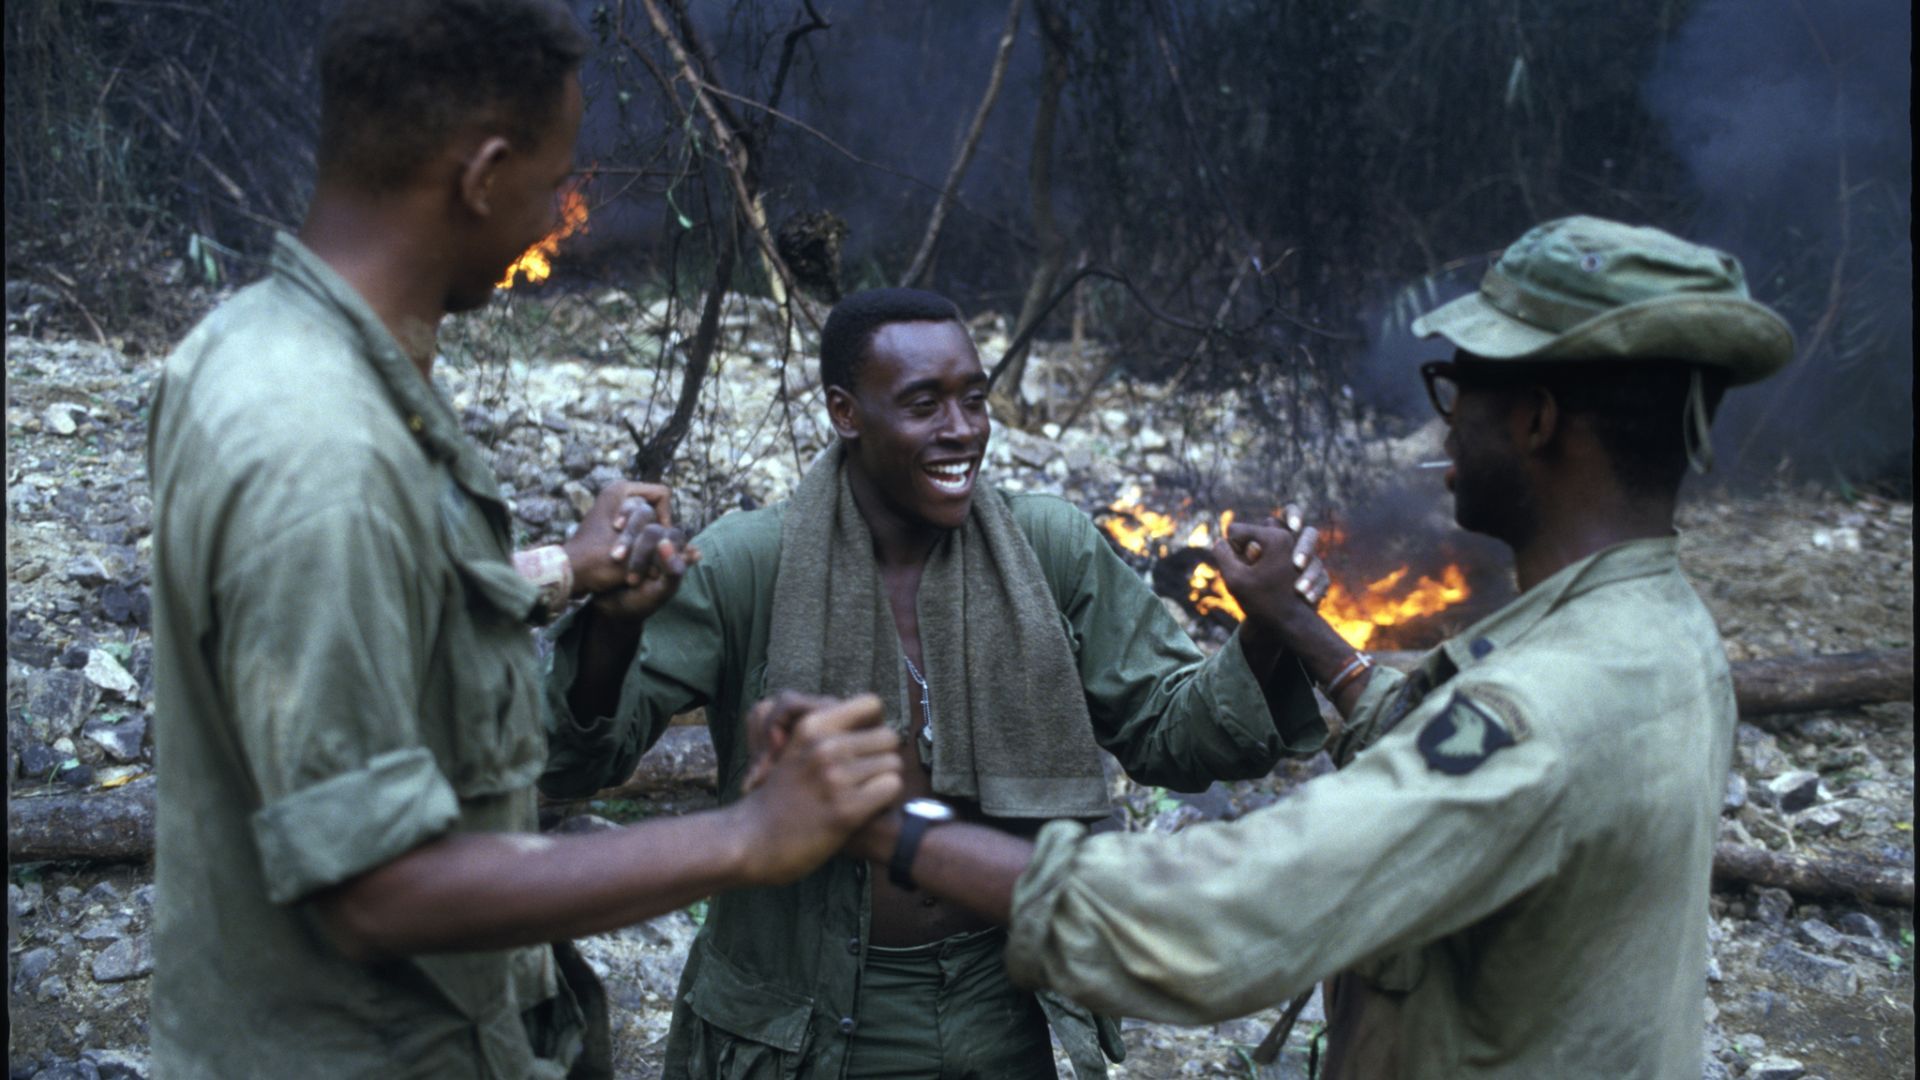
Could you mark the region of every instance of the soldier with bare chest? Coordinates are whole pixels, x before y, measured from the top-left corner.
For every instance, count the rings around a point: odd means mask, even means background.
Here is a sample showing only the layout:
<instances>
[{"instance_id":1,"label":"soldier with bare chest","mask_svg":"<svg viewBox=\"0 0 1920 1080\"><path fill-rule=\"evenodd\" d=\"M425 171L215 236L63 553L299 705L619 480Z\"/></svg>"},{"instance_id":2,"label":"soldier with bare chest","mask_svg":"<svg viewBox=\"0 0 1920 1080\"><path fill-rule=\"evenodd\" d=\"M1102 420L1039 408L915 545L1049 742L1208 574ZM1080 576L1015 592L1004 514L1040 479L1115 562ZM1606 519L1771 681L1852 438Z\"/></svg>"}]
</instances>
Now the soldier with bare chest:
<instances>
[{"instance_id":1,"label":"soldier with bare chest","mask_svg":"<svg viewBox=\"0 0 1920 1080\"><path fill-rule=\"evenodd\" d=\"M674 714L704 706L718 753L724 798L738 794L747 776L744 710L775 690L841 696L874 691L903 743L907 814L970 820L1025 837L1056 819L1098 820L1110 814L1103 750L1139 781L1182 790L1267 773L1283 752L1313 752L1325 737L1304 673L1262 626L1249 624L1213 657L1203 655L1081 511L1056 497L1005 493L980 482L990 435L987 374L955 306L933 293L889 288L852 295L836 306L822 334L822 379L836 442L818 457L788 502L720 518L696 539L704 555L672 602L649 620L619 695L574 680L580 657L603 646L607 632L578 621L559 633L550 695L567 697L572 717L555 729L543 787L553 794L587 792L625 775ZM682 977L665 1075L888 1077L1054 1077L1050 1026L1082 1076L1097 1076L1123 1053L1116 1026L1064 998L1020 990L1006 978L1003 931L912 886L910 840L887 861L841 857L794 886L739 891L716 898ZM1272 588L1292 588L1293 568L1272 559Z\"/></svg>"}]
</instances>

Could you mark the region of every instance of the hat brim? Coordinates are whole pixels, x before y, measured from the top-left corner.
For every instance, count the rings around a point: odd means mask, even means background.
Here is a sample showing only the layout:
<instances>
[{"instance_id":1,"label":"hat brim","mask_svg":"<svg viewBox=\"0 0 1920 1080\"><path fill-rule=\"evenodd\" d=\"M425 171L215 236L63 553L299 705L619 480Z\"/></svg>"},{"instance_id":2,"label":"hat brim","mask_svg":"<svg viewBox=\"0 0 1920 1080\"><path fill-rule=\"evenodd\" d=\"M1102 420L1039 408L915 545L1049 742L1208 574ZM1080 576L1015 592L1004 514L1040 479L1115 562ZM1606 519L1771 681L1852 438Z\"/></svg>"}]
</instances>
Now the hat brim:
<instances>
[{"instance_id":1,"label":"hat brim","mask_svg":"<svg viewBox=\"0 0 1920 1080\"><path fill-rule=\"evenodd\" d=\"M1761 304L1740 297L1678 294L1658 297L1610 309L1557 334L1505 314L1476 290L1416 319L1411 328L1418 337L1442 336L1462 350L1489 360L1680 360L1708 365L1726 371L1731 386L1768 378L1793 358L1794 336L1784 320Z\"/></svg>"}]
</instances>

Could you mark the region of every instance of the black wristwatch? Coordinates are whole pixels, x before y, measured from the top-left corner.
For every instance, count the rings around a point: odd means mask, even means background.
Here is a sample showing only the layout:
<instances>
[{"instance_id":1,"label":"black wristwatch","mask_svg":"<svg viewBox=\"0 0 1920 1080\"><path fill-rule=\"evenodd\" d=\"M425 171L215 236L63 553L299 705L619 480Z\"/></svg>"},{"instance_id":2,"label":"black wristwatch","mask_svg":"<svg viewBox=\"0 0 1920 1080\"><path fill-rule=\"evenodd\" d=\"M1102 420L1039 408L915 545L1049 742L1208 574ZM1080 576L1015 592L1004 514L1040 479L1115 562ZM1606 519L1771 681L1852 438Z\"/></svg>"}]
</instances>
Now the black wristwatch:
<instances>
[{"instance_id":1,"label":"black wristwatch","mask_svg":"<svg viewBox=\"0 0 1920 1080\"><path fill-rule=\"evenodd\" d=\"M902 808L904 819L888 868L889 880L897 887L910 891L916 888L910 873L912 864L924 835L930 826L955 820L956 814L952 807L942 801L926 798L917 798L906 802Z\"/></svg>"}]
</instances>

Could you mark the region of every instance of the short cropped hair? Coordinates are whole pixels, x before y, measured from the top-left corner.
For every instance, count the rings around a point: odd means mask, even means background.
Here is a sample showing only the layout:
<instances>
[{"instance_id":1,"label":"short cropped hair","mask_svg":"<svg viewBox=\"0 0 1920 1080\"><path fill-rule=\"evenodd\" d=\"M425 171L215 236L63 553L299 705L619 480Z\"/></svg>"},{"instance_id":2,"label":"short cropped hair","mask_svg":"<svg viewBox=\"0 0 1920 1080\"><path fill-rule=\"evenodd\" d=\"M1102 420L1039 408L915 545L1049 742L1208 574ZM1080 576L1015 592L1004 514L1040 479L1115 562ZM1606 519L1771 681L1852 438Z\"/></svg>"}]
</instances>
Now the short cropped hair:
<instances>
[{"instance_id":1,"label":"short cropped hair","mask_svg":"<svg viewBox=\"0 0 1920 1080\"><path fill-rule=\"evenodd\" d=\"M905 288L880 288L858 292L848 296L834 306L822 331L820 369L823 386L851 390L859 368L865 362L873 336L884 325L900 322L941 322L962 320L961 311L951 300L930 291Z\"/></svg>"},{"instance_id":2,"label":"short cropped hair","mask_svg":"<svg viewBox=\"0 0 1920 1080\"><path fill-rule=\"evenodd\" d=\"M556 120L567 76L579 68L589 44L568 10L555 0L348 0L327 25L319 55L322 95L319 158L321 170L372 191L388 191L407 182L469 124L497 124L498 133L523 150L539 143L544 128Z\"/></svg>"}]
</instances>

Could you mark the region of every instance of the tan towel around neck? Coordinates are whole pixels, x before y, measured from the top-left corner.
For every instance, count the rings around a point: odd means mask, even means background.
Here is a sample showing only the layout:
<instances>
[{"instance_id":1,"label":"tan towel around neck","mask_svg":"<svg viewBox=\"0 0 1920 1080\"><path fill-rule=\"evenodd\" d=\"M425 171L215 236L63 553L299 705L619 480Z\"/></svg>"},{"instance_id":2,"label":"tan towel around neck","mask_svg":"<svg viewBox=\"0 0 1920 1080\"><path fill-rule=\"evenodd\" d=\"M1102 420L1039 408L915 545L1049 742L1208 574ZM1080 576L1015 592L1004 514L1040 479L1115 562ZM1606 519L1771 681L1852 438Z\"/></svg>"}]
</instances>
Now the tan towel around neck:
<instances>
[{"instance_id":1,"label":"tan towel around neck","mask_svg":"<svg viewBox=\"0 0 1920 1080\"><path fill-rule=\"evenodd\" d=\"M1036 556L999 491L979 485L966 523L934 546L921 581L916 609L933 717L932 786L937 794L977 801L988 815L1018 818L1103 817L1110 811L1103 766L1092 732L1081 680L1060 613ZM873 539L844 476L845 445L836 442L810 468L785 510L769 637L768 688L847 696L871 690L882 698L892 725L904 735L919 704L918 686L908 689L904 655L873 552Z\"/></svg>"}]
</instances>

